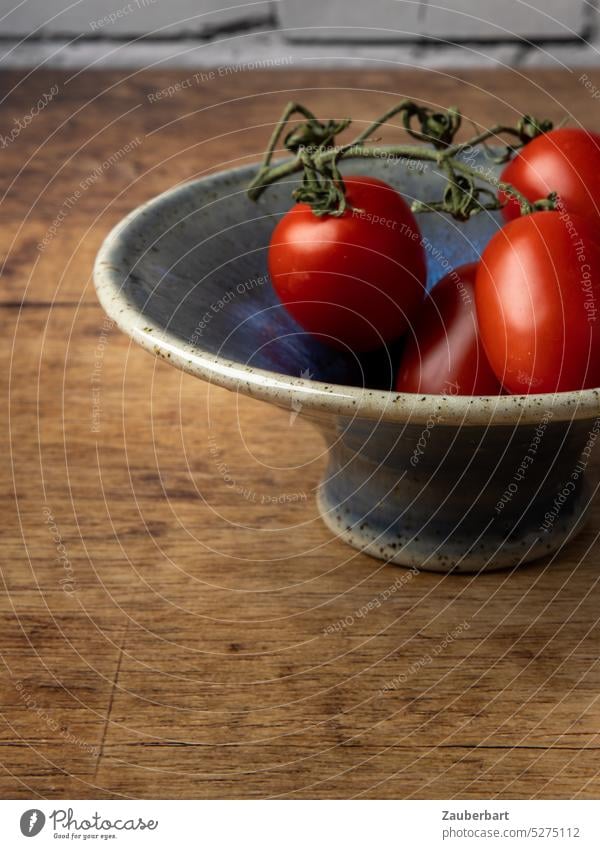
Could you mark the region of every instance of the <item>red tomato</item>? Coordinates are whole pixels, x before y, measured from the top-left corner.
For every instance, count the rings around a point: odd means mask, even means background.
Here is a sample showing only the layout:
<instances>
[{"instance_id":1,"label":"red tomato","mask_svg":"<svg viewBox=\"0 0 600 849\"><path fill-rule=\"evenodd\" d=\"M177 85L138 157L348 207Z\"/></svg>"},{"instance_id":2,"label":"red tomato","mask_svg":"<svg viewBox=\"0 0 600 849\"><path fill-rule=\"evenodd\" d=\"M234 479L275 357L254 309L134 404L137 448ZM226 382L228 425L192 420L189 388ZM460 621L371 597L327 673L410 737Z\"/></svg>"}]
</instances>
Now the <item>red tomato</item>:
<instances>
[{"instance_id":1,"label":"red tomato","mask_svg":"<svg viewBox=\"0 0 600 849\"><path fill-rule=\"evenodd\" d=\"M410 208L399 194L382 181L364 176L353 176L345 180L349 209L340 217L315 215L308 204L298 203L278 223L273 233L269 249L268 264L271 280L280 300L303 328L335 347L348 347L357 351L371 350L401 335L414 317L425 294L426 266L420 231Z\"/></svg>"},{"instance_id":2,"label":"red tomato","mask_svg":"<svg viewBox=\"0 0 600 849\"><path fill-rule=\"evenodd\" d=\"M557 191L563 209L570 213L594 216L600 223L600 135L575 128L560 128L537 137L527 144L503 170L501 180L510 183L531 202L545 197L552 191ZM520 216L520 206L514 198L508 198L508 204L502 210L507 221ZM506 196L500 193L500 199L505 200Z\"/></svg>"},{"instance_id":3,"label":"red tomato","mask_svg":"<svg viewBox=\"0 0 600 849\"><path fill-rule=\"evenodd\" d=\"M428 394L481 395L496 395L501 393L501 387L488 362L478 335L475 302L475 277L478 263L471 263L457 268L437 283L426 299L419 313L401 359L396 381L396 391Z\"/></svg>"},{"instance_id":4,"label":"red tomato","mask_svg":"<svg viewBox=\"0 0 600 849\"><path fill-rule=\"evenodd\" d=\"M596 226L577 216L566 216L557 212L540 212L511 221L495 234L483 252L476 278L476 305L481 338L494 373L510 393L567 391L600 386L600 328L598 322L598 307L600 303L600 246L596 241Z\"/></svg>"}]
</instances>

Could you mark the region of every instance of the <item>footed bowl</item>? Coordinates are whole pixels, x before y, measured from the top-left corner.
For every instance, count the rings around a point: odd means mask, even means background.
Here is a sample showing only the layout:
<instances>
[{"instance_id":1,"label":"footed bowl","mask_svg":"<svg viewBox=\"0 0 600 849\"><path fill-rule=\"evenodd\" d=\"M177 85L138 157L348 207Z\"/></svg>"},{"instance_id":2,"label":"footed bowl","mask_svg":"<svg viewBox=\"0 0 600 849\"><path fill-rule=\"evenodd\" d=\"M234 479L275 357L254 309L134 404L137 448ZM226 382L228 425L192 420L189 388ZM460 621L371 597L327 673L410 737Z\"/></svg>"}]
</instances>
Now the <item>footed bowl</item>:
<instances>
[{"instance_id":1,"label":"footed bowl","mask_svg":"<svg viewBox=\"0 0 600 849\"><path fill-rule=\"evenodd\" d=\"M266 254L273 225L291 205L291 181L271 186L256 204L247 198L244 190L257 169L244 166L175 187L133 211L107 236L95 263L94 278L98 296L107 314L142 347L176 367L205 380L291 410L310 419L329 444L328 464L317 495L320 513L327 526L350 545L392 563L428 570L470 572L516 566L558 549L582 528L600 480L595 440L600 427L600 392L593 390L560 394L486 397L412 395L391 392L395 349L360 356L330 349L301 329L281 306L268 280ZM463 225L437 214L420 216L430 286L450 268L475 259L498 225L496 216L481 214ZM439 197L442 179L430 169L423 172L391 159L343 163L343 172L380 176L410 199Z\"/></svg>"}]
</instances>

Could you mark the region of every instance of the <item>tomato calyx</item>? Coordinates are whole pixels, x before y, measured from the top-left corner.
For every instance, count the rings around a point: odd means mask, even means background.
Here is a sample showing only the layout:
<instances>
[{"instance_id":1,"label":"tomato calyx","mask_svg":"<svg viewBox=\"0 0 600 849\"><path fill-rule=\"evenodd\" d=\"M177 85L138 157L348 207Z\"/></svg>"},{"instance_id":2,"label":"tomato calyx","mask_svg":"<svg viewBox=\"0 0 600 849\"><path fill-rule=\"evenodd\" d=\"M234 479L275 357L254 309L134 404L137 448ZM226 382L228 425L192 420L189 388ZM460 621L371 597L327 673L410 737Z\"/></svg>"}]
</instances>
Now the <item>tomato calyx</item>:
<instances>
[{"instance_id":1,"label":"tomato calyx","mask_svg":"<svg viewBox=\"0 0 600 849\"><path fill-rule=\"evenodd\" d=\"M517 131L522 145L524 145L538 136L549 132L553 129L554 125L552 121L547 119L539 120L532 115L526 114L521 118L517 124Z\"/></svg>"},{"instance_id":2,"label":"tomato calyx","mask_svg":"<svg viewBox=\"0 0 600 849\"><path fill-rule=\"evenodd\" d=\"M352 122L349 118L338 121L329 120L323 124L312 115L306 122L289 131L284 140L284 145L290 152L295 153L302 149L315 149L326 146L334 140L337 135L345 129Z\"/></svg>"},{"instance_id":3,"label":"tomato calyx","mask_svg":"<svg viewBox=\"0 0 600 849\"><path fill-rule=\"evenodd\" d=\"M316 216L320 217L325 215L342 216L346 210L347 205L345 184L339 171L335 158L327 161L318 160L305 149L300 152L300 159L303 165L303 176L301 185L291 193L295 201L308 204Z\"/></svg>"},{"instance_id":4,"label":"tomato calyx","mask_svg":"<svg viewBox=\"0 0 600 849\"><path fill-rule=\"evenodd\" d=\"M414 201L412 205L413 212L430 212L435 211L448 213L458 220L465 221L484 209L492 210L497 208L496 196L494 192L485 186L481 186L468 174L458 174L446 164L446 168L449 178L441 201L426 202Z\"/></svg>"},{"instance_id":5,"label":"tomato calyx","mask_svg":"<svg viewBox=\"0 0 600 849\"><path fill-rule=\"evenodd\" d=\"M517 192L511 184L504 182L498 182L498 190L504 197L501 202L501 207L509 203L512 197L519 205L521 216L544 211L555 211L560 210L560 200L557 192L551 192L545 197L532 202L528 201L521 193Z\"/></svg>"},{"instance_id":6,"label":"tomato calyx","mask_svg":"<svg viewBox=\"0 0 600 849\"><path fill-rule=\"evenodd\" d=\"M402 111L404 129L414 138L420 141L431 143L435 149L445 149L451 146L462 122L462 116L457 107L452 106L444 112L435 112L429 108L420 106L409 100ZM412 125L414 117L419 121L421 129L416 131Z\"/></svg>"},{"instance_id":7,"label":"tomato calyx","mask_svg":"<svg viewBox=\"0 0 600 849\"><path fill-rule=\"evenodd\" d=\"M403 100L374 121L349 144L337 144L336 137L352 123L350 118L320 120L303 105L293 102L287 105L274 129L258 173L248 187L248 196L255 201L272 182L302 171L301 185L292 193L295 200L309 205L316 216L342 216L348 207L344 182L339 169L339 162L345 158L391 158L428 161L446 175L447 183L441 198L427 202L415 201L412 209L416 212L442 211L463 222L483 210L497 210L509 202L517 202L521 214L556 208L556 197L552 194L531 202L511 184L500 184L493 175L473 166L465 155L481 145L488 155L487 140L509 136L505 152L494 160L499 163L505 162L529 142L552 129L552 122L525 115L513 126L498 124L477 134L467 141L458 143L454 140L462 124L461 112L456 106L440 112L410 100ZM399 118L406 132L422 144L381 147L365 144L381 126L395 117ZM272 159L283 135L283 148L293 154L292 160L272 165ZM293 120L297 122L290 130L289 123ZM497 197L499 189L505 200Z\"/></svg>"}]
</instances>

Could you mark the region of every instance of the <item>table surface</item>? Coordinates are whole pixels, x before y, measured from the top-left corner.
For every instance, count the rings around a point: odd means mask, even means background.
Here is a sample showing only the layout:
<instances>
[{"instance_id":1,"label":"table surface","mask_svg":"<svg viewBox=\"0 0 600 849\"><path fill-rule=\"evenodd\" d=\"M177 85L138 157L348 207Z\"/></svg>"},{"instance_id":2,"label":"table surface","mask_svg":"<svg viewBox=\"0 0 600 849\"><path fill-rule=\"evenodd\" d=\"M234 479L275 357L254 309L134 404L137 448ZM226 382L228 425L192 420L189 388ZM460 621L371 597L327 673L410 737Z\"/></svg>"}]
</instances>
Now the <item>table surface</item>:
<instances>
[{"instance_id":1,"label":"table surface","mask_svg":"<svg viewBox=\"0 0 600 849\"><path fill-rule=\"evenodd\" d=\"M318 518L313 495L324 465L321 439L303 419L202 383L150 357L105 322L90 279L93 259L106 232L130 209L180 181L259 157L272 124L288 98L302 100L319 114L369 120L405 95L445 106L458 102L467 117L485 126L529 112L559 120L565 113L600 130L600 113L578 71L423 73L400 70L314 72L298 69L200 78L160 97L148 97L191 76L184 72L2 74L5 118L27 116L42 94L57 91L1 150L2 351L8 408L4 438L2 529L0 791L2 797L308 798L597 797L600 790L597 511L585 531L558 556L519 570L476 577L410 573L360 554L334 539Z\"/></svg>"}]
</instances>

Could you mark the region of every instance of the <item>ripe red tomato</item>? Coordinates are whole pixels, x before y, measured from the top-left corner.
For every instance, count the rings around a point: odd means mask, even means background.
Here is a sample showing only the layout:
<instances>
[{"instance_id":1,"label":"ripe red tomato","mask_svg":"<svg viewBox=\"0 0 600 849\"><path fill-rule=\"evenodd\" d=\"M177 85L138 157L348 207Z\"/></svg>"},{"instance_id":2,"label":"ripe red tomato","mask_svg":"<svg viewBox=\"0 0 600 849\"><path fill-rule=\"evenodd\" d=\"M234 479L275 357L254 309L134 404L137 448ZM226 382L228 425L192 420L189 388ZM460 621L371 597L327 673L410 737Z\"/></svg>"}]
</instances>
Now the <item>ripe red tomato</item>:
<instances>
[{"instance_id":1,"label":"ripe red tomato","mask_svg":"<svg viewBox=\"0 0 600 849\"><path fill-rule=\"evenodd\" d=\"M553 191L558 193L562 208L570 213L594 216L600 223L600 135L576 128L560 128L537 137L527 144L507 165L502 172L501 180L513 185L531 202L543 198ZM519 203L513 198L508 198L508 202L502 211L507 221L520 216ZM505 200L506 196L500 193L500 199Z\"/></svg>"},{"instance_id":2,"label":"ripe red tomato","mask_svg":"<svg viewBox=\"0 0 600 849\"><path fill-rule=\"evenodd\" d=\"M557 212L539 212L511 221L495 234L483 252L476 277L476 306L481 338L490 363L497 377L509 392L518 394L575 390L600 386L600 326L598 322L598 308L600 304L600 251L594 223L574 215L566 216Z\"/></svg>"},{"instance_id":3,"label":"ripe red tomato","mask_svg":"<svg viewBox=\"0 0 600 849\"><path fill-rule=\"evenodd\" d=\"M475 277L478 263L471 263L459 267L439 281L425 300L418 315L402 356L396 379L396 391L431 394L478 395L496 395L501 393L501 387L488 362L479 338L475 305Z\"/></svg>"},{"instance_id":4,"label":"ripe red tomato","mask_svg":"<svg viewBox=\"0 0 600 849\"><path fill-rule=\"evenodd\" d=\"M363 176L353 176L345 180L348 208L342 216L316 216L308 204L298 203L284 215L274 230L269 248L268 265L272 283L281 301L303 328L335 347L347 347L359 351L372 350L401 335L413 319L425 294L426 264L420 231L409 206L397 192L380 180Z\"/></svg>"}]
</instances>

